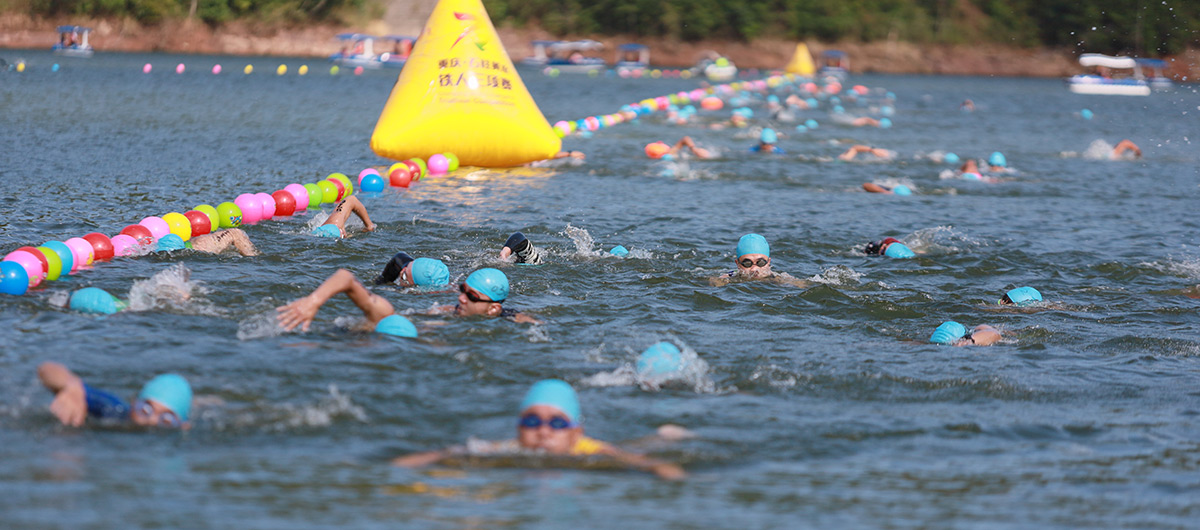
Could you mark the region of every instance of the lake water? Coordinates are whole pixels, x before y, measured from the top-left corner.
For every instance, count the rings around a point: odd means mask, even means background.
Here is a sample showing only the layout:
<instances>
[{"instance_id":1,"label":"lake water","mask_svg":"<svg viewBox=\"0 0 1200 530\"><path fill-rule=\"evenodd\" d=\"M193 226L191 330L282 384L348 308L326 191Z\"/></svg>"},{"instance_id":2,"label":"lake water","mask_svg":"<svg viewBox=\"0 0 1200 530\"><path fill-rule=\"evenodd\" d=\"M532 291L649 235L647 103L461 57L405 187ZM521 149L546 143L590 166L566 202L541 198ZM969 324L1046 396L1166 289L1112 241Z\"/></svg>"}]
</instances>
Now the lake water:
<instances>
[{"instance_id":1,"label":"lake water","mask_svg":"<svg viewBox=\"0 0 1200 530\"><path fill-rule=\"evenodd\" d=\"M1142 98L1073 96L1060 80L862 75L850 79L874 89L872 97L843 104L851 115L875 115L886 90L897 96L891 129L839 127L828 108L798 113L821 124L806 133L770 120L758 99L753 125L777 127L786 156L752 156L753 132L666 124L659 115L566 140L563 147L588 153L581 166L505 173L464 171L364 200L380 230L336 242L305 235L315 213L246 227L262 257L190 253L122 258L0 303L0 527L434 528L495 527L1194 527L1200 510L1200 300L1188 297L1200 280L1199 96L1191 86ZM0 73L0 251L98 231L113 234L143 218L383 164L369 149L369 135L395 80L395 71L332 76L320 60L99 53L92 60L57 59L44 52L3 50L2 58L29 60L26 73ZM676 484L633 471L490 467L392 468L391 457L465 442L513 437L516 406L532 381L563 377L579 390L589 435L619 444L641 439L668 422L694 431L695 439L630 446L685 466L690 479ZM369 279L399 250L444 259L457 282L479 266L500 266L514 284L509 303L546 322L540 325L424 315L455 296L376 288L417 323L422 337L403 342L347 330L358 313L344 296L324 306L309 334L279 333L272 308L309 292L340 266ZM46 360L62 361L94 385L130 397L156 372L186 375L200 398L189 433L63 427L54 420L34 370ZM696 80L550 77L522 69L523 79L550 122L616 111L624 103L698 87ZM707 279L731 268L736 240L750 231L770 239L775 269L812 283L807 289L755 281L712 288ZM628 376L638 352L656 341L671 340L699 358L687 380L655 390ZM992 184L938 176L952 166L929 159L938 150L981 159L1000 150L1018 172ZM924 343L935 326L948 320L999 327L1006 338L997 346L955 348ZM69 291L99 286L143 309L105 318L62 309ZM677 164L647 160L643 145L685 135L722 153L718 159ZM519 229L548 251L550 263L537 267L503 265L494 256L508 234ZM1142 146L1143 160L1118 162L1082 156L1097 139L1111 145L1126 137ZM862 244L894 235L922 254L912 261L864 257ZM1037 287L1047 300L1040 310L998 310L996 299L1022 284ZM830 161L856 142L895 150L899 159L884 163ZM867 181L911 186L910 197L864 193ZM193 292L186 303L158 297L168 284ZM626 259L605 255L617 243L633 251ZM957 110L966 97L979 107L971 114Z\"/></svg>"}]
</instances>

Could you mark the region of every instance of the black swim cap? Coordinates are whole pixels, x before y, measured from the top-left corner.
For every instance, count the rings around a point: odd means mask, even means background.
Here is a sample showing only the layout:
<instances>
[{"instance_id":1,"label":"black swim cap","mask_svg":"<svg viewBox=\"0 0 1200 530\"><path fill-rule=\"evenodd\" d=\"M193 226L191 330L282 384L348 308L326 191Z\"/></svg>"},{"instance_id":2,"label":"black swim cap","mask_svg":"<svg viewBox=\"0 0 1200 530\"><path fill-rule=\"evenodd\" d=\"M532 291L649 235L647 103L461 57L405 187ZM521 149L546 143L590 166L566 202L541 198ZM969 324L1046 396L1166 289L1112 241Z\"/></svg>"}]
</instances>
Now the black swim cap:
<instances>
[{"instance_id":1,"label":"black swim cap","mask_svg":"<svg viewBox=\"0 0 1200 530\"><path fill-rule=\"evenodd\" d=\"M524 246L522 244L528 245L528 239L520 232L514 232L507 240L503 246L510 248L514 253L518 253L519 251L524 250Z\"/></svg>"},{"instance_id":2,"label":"black swim cap","mask_svg":"<svg viewBox=\"0 0 1200 530\"><path fill-rule=\"evenodd\" d=\"M385 267L382 273L375 278L374 283L378 285L386 284L394 282L399 276L402 270L415 259L407 253L402 251L394 255Z\"/></svg>"}]
</instances>

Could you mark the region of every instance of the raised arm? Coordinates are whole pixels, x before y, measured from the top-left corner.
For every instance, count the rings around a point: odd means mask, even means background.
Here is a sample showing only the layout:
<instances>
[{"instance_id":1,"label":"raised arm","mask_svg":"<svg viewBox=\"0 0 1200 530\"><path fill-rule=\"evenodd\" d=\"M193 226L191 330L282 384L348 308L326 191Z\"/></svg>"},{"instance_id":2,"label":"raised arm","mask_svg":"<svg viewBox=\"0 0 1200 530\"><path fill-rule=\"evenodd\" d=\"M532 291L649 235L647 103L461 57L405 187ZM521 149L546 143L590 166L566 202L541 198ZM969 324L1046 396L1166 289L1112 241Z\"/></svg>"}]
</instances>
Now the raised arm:
<instances>
[{"instance_id":1,"label":"raised arm","mask_svg":"<svg viewBox=\"0 0 1200 530\"><path fill-rule=\"evenodd\" d=\"M393 307L386 299L372 293L364 287L349 270L339 269L309 295L277 308L277 319L282 327L289 331L301 324L303 331L308 331L312 321L321 306L338 293L345 293L360 309L372 326L395 311Z\"/></svg>"},{"instance_id":2,"label":"raised arm","mask_svg":"<svg viewBox=\"0 0 1200 530\"><path fill-rule=\"evenodd\" d=\"M83 424L87 414L86 394L82 380L63 365L55 362L45 362L38 367L38 376L43 385L56 395L50 406L51 411L64 425L79 426Z\"/></svg>"},{"instance_id":3,"label":"raised arm","mask_svg":"<svg viewBox=\"0 0 1200 530\"><path fill-rule=\"evenodd\" d=\"M650 472L665 480L683 480L688 474L678 465L659 460L639 454L625 451L612 446L607 446L601 453L612 457L618 461L633 468Z\"/></svg>"},{"instance_id":4,"label":"raised arm","mask_svg":"<svg viewBox=\"0 0 1200 530\"><path fill-rule=\"evenodd\" d=\"M353 199L350 203L352 207L352 212L360 218L364 224L366 231L375 231L376 225L371 222L369 215L365 207L358 198L353 196L349 199Z\"/></svg>"}]
</instances>

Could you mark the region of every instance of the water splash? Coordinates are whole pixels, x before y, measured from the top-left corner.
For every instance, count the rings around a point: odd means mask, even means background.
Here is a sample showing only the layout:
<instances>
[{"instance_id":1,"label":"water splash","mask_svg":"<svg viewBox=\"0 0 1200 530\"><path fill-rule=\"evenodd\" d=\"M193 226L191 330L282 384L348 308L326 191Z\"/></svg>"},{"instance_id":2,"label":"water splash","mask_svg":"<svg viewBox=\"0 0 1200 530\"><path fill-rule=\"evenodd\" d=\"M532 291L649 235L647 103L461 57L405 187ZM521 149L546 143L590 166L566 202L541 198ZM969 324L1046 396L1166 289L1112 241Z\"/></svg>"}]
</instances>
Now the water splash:
<instances>
[{"instance_id":1,"label":"water splash","mask_svg":"<svg viewBox=\"0 0 1200 530\"><path fill-rule=\"evenodd\" d=\"M956 253L969 249L989 245L986 241L981 240L955 230L952 226L939 226L930 228L920 229L900 239L911 249L918 254L927 254L931 253L942 254Z\"/></svg>"},{"instance_id":2,"label":"water splash","mask_svg":"<svg viewBox=\"0 0 1200 530\"><path fill-rule=\"evenodd\" d=\"M1110 160L1114 147L1114 146L1101 139L1096 139L1090 144L1086 150L1082 152L1081 156L1086 159L1095 160Z\"/></svg>"},{"instance_id":3,"label":"water splash","mask_svg":"<svg viewBox=\"0 0 1200 530\"><path fill-rule=\"evenodd\" d=\"M325 427L331 425L337 419L345 418L365 423L369 420L363 408L353 403L349 395L341 393L336 386L331 384L328 388L328 394L315 403L298 405L287 403L260 403L250 409L232 411L219 407L210 407L202 410L198 420L201 425L210 424L215 431L221 431L247 429L258 429L273 432L288 431L301 428Z\"/></svg>"},{"instance_id":4,"label":"water splash","mask_svg":"<svg viewBox=\"0 0 1200 530\"><path fill-rule=\"evenodd\" d=\"M696 393L710 394L718 391L715 383L709 375L709 365L695 351L685 344L677 340L672 342L679 346L681 366L678 370L663 374L639 374L633 364L637 360L626 362L613 371L596 373L580 381L580 385L594 387L636 386L646 391L657 391L666 386L674 387L679 386L692 389Z\"/></svg>"},{"instance_id":5,"label":"water splash","mask_svg":"<svg viewBox=\"0 0 1200 530\"><path fill-rule=\"evenodd\" d=\"M214 306L197 298L209 292L200 282L191 280L191 271L182 263L177 263L157 273L148 279L134 282L129 292L129 310L136 311L161 310L172 310L192 314L218 315L220 313Z\"/></svg>"},{"instance_id":6,"label":"water splash","mask_svg":"<svg viewBox=\"0 0 1200 530\"><path fill-rule=\"evenodd\" d=\"M857 285L863 274L855 271L849 267L842 265L836 265L825 270L820 274L811 277L807 280L814 282L831 285L838 285L842 286Z\"/></svg>"}]
</instances>

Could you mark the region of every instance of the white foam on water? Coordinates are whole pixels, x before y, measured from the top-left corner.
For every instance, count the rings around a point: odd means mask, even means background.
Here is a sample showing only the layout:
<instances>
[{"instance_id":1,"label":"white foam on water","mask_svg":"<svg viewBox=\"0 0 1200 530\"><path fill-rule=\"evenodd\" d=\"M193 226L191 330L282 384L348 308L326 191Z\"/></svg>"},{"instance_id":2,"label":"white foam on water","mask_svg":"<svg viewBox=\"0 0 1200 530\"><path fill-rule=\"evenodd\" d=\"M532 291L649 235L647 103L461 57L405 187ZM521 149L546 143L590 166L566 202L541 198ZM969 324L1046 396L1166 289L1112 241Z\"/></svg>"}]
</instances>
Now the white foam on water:
<instances>
[{"instance_id":1,"label":"white foam on water","mask_svg":"<svg viewBox=\"0 0 1200 530\"><path fill-rule=\"evenodd\" d=\"M128 297L128 306L131 311L172 310L192 314L219 315L220 311L200 297L210 291L199 282L191 280L191 271L182 263L177 263L157 273L148 279L135 281L130 289Z\"/></svg>"},{"instance_id":2,"label":"white foam on water","mask_svg":"<svg viewBox=\"0 0 1200 530\"><path fill-rule=\"evenodd\" d=\"M679 370L664 374L639 374L634 365L638 354L633 354L634 360L624 363L612 371L596 373L580 381L581 385L595 387L636 386L646 391L657 391L666 386L681 386L689 388L698 393L717 393L716 385L709 375L709 365L690 347L676 340L672 340L679 348L681 352L680 360L682 365ZM589 354L589 358L596 358L600 351L594 351ZM604 349L602 344L599 349Z\"/></svg>"},{"instance_id":3,"label":"white foam on water","mask_svg":"<svg viewBox=\"0 0 1200 530\"><path fill-rule=\"evenodd\" d=\"M365 423L369 420L363 408L353 403L349 395L340 392L335 384L328 387L329 394L323 397L315 403L305 404L275 403L262 403L249 410L231 411L218 407L203 409L198 418L201 422L211 424L214 430L221 431L233 429L259 429L276 432L302 428L325 427L330 425L337 419L346 418Z\"/></svg>"},{"instance_id":4,"label":"white foam on water","mask_svg":"<svg viewBox=\"0 0 1200 530\"><path fill-rule=\"evenodd\" d=\"M840 285L844 286L851 285L857 285L863 274L855 271L851 268L843 265L837 265L824 270L821 274L810 277L808 280L814 282L831 285Z\"/></svg>"}]
</instances>

